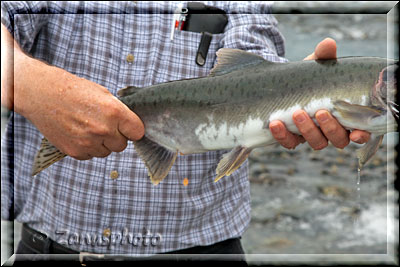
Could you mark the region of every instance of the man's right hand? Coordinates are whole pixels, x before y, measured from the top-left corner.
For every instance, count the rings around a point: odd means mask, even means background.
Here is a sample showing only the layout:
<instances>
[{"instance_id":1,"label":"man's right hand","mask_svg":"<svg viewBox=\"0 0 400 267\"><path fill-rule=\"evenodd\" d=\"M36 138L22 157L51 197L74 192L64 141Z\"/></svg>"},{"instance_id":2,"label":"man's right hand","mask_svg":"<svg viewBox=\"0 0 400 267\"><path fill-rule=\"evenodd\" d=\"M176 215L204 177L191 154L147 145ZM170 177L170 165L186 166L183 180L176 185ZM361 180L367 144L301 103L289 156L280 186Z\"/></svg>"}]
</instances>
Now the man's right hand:
<instances>
[{"instance_id":1,"label":"man's right hand","mask_svg":"<svg viewBox=\"0 0 400 267\"><path fill-rule=\"evenodd\" d=\"M139 140L144 134L144 126L140 118L102 86L91 81L76 76L62 69L48 65L36 59L27 56L17 47L14 51L14 84L13 89L14 101L13 105L14 111L30 120L47 139L62 152L74 158L82 160L94 157L107 157L112 151L119 152L125 149L127 145L127 140Z\"/></svg>"}]
</instances>

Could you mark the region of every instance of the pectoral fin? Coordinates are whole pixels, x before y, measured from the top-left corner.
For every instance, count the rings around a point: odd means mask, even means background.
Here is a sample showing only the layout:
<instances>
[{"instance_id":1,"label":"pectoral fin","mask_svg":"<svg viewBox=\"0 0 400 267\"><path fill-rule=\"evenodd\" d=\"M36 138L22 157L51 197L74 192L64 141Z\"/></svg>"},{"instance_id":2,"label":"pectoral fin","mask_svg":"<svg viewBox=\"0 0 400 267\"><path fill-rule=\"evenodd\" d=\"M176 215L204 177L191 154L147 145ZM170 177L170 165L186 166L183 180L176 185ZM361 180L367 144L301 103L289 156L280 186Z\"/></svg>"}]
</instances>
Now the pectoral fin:
<instances>
[{"instance_id":1,"label":"pectoral fin","mask_svg":"<svg viewBox=\"0 0 400 267\"><path fill-rule=\"evenodd\" d=\"M134 141L135 149L136 151L147 167L151 182L155 185L158 185L168 174L177 157L178 151L171 151L145 137L144 137L138 141Z\"/></svg>"},{"instance_id":2,"label":"pectoral fin","mask_svg":"<svg viewBox=\"0 0 400 267\"><path fill-rule=\"evenodd\" d=\"M351 104L345 101L339 100L334 102L334 113L337 112L335 116L352 124L364 124L368 123L369 119L382 115L382 111L373 108L368 106L364 106L355 104Z\"/></svg>"},{"instance_id":3,"label":"pectoral fin","mask_svg":"<svg viewBox=\"0 0 400 267\"><path fill-rule=\"evenodd\" d=\"M34 161L32 171L32 176L34 176L44 169L56 162L67 156L67 155L59 150L54 146L45 138L43 138L41 144L41 146L34 159Z\"/></svg>"},{"instance_id":4,"label":"pectoral fin","mask_svg":"<svg viewBox=\"0 0 400 267\"><path fill-rule=\"evenodd\" d=\"M234 148L228 153L224 154L217 167L216 172L217 176L214 181L215 182L216 182L223 177L231 175L234 171L238 169L247 158L251 152L253 150L248 148L239 146Z\"/></svg>"},{"instance_id":5,"label":"pectoral fin","mask_svg":"<svg viewBox=\"0 0 400 267\"><path fill-rule=\"evenodd\" d=\"M378 149L383 139L383 135L377 136L371 135L371 137L369 141L362 147L356 151L358 159L359 159L359 167L358 165L359 171L367 162L367 161L371 159L374 155Z\"/></svg>"}]
</instances>

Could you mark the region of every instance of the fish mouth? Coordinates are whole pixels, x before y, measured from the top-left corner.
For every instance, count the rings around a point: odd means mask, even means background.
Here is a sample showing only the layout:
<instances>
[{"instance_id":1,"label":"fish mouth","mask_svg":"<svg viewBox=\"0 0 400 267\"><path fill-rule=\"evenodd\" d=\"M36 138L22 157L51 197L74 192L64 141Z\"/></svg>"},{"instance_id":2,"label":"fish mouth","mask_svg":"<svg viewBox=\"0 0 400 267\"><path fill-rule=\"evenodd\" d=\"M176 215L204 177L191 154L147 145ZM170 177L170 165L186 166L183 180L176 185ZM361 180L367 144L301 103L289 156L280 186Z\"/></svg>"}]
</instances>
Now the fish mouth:
<instances>
[{"instance_id":1,"label":"fish mouth","mask_svg":"<svg viewBox=\"0 0 400 267\"><path fill-rule=\"evenodd\" d=\"M399 105L392 101L388 101L388 105L389 109L391 112L397 123L399 123Z\"/></svg>"}]
</instances>

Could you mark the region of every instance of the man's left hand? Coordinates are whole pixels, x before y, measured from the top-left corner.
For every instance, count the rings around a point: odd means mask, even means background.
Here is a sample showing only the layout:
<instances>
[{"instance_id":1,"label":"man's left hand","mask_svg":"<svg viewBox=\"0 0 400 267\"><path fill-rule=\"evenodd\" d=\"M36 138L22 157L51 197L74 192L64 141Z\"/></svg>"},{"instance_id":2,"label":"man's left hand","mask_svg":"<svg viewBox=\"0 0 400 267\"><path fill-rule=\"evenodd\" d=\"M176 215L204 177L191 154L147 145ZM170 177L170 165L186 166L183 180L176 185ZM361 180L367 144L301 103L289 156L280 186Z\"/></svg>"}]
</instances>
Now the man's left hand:
<instances>
[{"instance_id":1,"label":"man's left hand","mask_svg":"<svg viewBox=\"0 0 400 267\"><path fill-rule=\"evenodd\" d=\"M329 141L336 147L341 149L345 147L349 144L350 140L357 143L362 144L368 141L370 137L370 133L360 130L354 130L350 133L342 126L339 123L327 110L320 110L316 112L315 117L319 125L319 128L304 110L297 110L292 117L295 124L302 135L300 136L292 133L287 130L283 122L276 120L270 122L269 127L272 134L279 143L286 148L293 149L299 144L307 141L314 150L320 150L326 147ZM317 45L314 52L303 60L330 59L336 59L336 42L330 38L326 38Z\"/></svg>"}]
</instances>

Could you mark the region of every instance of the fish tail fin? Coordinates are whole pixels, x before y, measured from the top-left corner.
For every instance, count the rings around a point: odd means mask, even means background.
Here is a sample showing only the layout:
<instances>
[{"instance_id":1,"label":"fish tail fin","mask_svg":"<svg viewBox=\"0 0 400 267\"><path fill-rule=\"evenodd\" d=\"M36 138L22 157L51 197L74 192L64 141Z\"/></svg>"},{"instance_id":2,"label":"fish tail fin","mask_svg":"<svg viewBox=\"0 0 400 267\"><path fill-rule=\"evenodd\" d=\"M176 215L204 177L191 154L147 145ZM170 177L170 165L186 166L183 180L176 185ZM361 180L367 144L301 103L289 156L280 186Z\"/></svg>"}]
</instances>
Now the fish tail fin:
<instances>
[{"instance_id":1,"label":"fish tail fin","mask_svg":"<svg viewBox=\"0 0 400 267\"><path fill-rule=\"evenodd\" d=\"M39 151L37 152L35 157L34 160L32 171L32 176L34 176L54 163L60 160L66 156L66 154L60 151L54 146L45 138L43 138L41 144Z\"/></svg>"},{"instance_id":2,"label":"fish tail fin","mask_svg":"<svg viewBox=\"0 0 400 267\"><path fill-rule=\"evenodd\" d=\"M147 167L151 182L155 185L158 185L168 174L178 155L178 151L171 151L160 145L152 141L146 137L144 137L137 141L133 141L136 151Z\"/></svg>"},{"instance_id":3,"label":"fish tail fin","mask_svg":"<svg viewBox=\"0 0 400 267\"><path fill-rule=\"evenodd\" d=\"M378 149L383 139L383 135L379 135L379 136L372 135L369 141L359 149L356 151L357 157L359 161L358 167L359 171L374 155Z\"/></svg>"}]
</instances>

